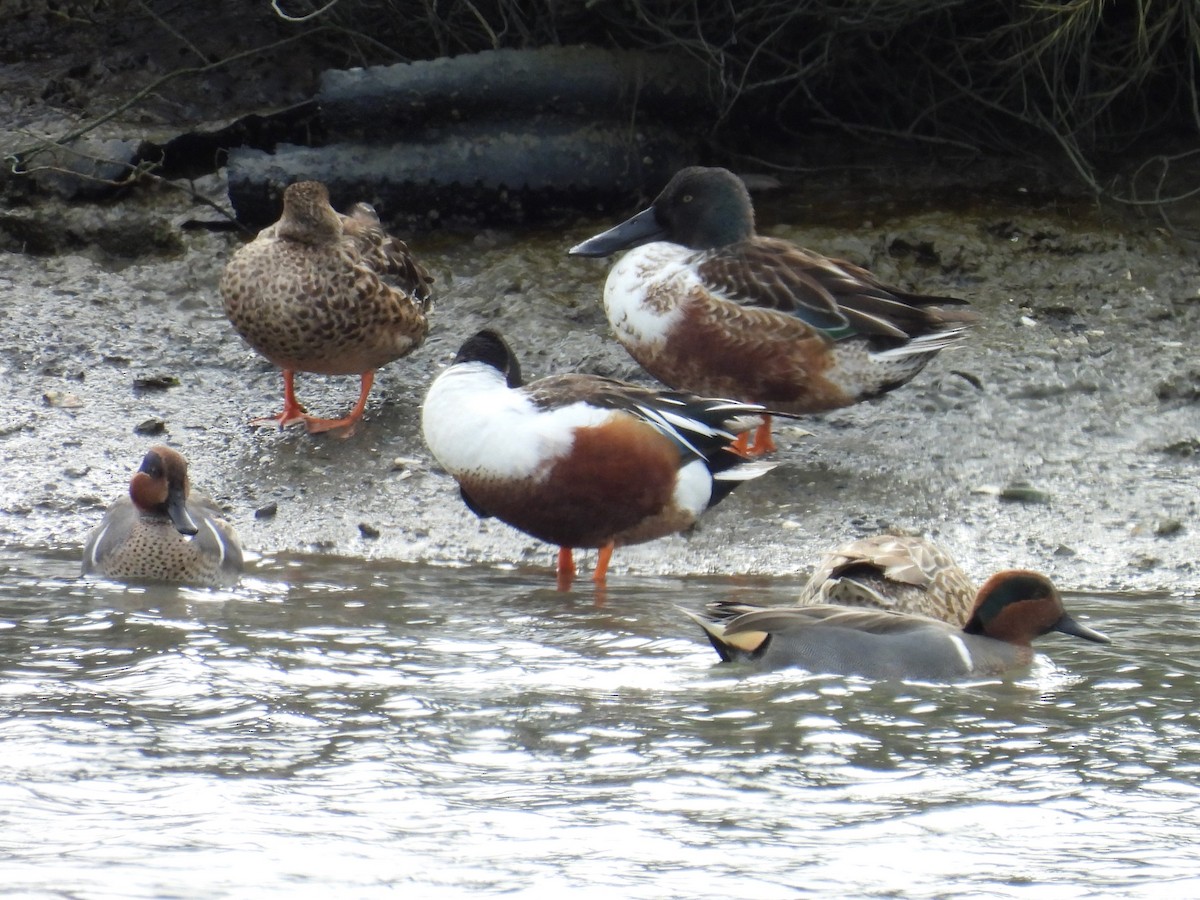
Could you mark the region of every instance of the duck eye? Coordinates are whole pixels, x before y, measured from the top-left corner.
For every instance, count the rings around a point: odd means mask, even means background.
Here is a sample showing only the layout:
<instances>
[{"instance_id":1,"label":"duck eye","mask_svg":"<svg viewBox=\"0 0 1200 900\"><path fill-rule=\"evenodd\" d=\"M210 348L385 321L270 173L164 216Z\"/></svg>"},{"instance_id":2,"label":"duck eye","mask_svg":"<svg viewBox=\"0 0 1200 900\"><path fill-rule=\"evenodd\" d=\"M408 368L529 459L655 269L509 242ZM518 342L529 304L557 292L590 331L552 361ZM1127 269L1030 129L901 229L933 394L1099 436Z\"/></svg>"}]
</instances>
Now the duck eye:
<instances>
[{"instance_id":1,"label":"duck eye","mask_svg":"<svg viewBox=\"0 0 1200 900\"><path fill-rule=\"evenodd\" d=\"M689 203L693 201L693 195L689 194L685 194L682 198L682 202Z\"/></svg>"}]
</instances>

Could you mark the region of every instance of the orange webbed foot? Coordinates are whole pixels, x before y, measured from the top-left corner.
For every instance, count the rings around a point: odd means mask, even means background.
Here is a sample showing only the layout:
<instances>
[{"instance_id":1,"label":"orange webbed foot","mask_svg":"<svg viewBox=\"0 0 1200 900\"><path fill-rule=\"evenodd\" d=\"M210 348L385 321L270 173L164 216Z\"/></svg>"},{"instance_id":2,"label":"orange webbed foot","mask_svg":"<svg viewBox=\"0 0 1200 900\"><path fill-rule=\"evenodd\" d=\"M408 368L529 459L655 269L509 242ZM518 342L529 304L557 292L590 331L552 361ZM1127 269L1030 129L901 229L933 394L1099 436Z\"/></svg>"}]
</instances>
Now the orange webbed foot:
<instances>
[{"instance_id":1,"label":"orange webbed foot","mask_svg":"<svg viewBox=\"0 0 1200 900\"><path fill-rule=\"evenodd\" d=\"M278 414L252 418L248 424L253 427L272 424L281 430L290 426L307 422L310 418L303 407L298 404L289 405L285 404L285 408Z\"/></svg>"},{"instance_id":2,"label":"orange webbed foot","mask_svg":"<svg viewBox=\"0 0 1200 900\"><path fill-rule=\"evenodd\" d=\"M355 433L357 423L361 420L361 413L358 417L352 415L339 419L327 419L307 416L303 418L307 431L311 434L315 434L327 432L342 428L337 437L345 439L351 436Z\"/></svg>"},{"instance_id":3,"label":"orange webbed foot","mask_svg":"<svg viewBox=\"0 0 1200 900\"><path fill-rule=\"evenodd\" d=\"M771 435L771 416L763 415L761 424L754 430L754 440L751 444L749 430L739 433L734 441L729 445L729 449L736 454L749 458L761 456L775 451L777 447Z\"/></svg>"},{"instance_id":4,"label":"orange webbed foot","mask_svg":"<svg viewBox=\"0 0 1200 900\"><path fill-rule=\"evenodd\" d=\"M759 456L777 451L777 447L772 437L771 431L772 421L770 416L763 416L762 422L755 431L754 444L747 448L747 453L752 456Z\"/></svg>"},{"instance_id":5,"label":"orange webbed foot","mask_svg":"<svg viewBox=\"0 0 1200 900\"><path fill-rule=\"evenodd\" d=\"M338 429L345 429L337 437L347 438L354 434L356 425L363 417L369 393L373 385L375 373L371 370L360 374L360 394L355 406L348 415L340 419L327 419L305 416L305 425L310 434L321 433Z\"/></svg>"},{"instance_id":6,"label":"orange webbed foot","mask_svg":"<svg viewBox=\"0 0 1200 900\"><path fill-rule=\"evenodd\" d=\"M273 422L279 429L302 423L311 435L341 429L338 437L347 438L354 434L356 426L363 416L368 396L373 385L374 375L373 370L361 374L360 393L357 403L347 416L339 419L330 419L308 415L305 408L297 401L294 391L294 371L284 370L284 410L276 415L253 418L250 422L251 427Z\"/></svg>"}]
</instances>

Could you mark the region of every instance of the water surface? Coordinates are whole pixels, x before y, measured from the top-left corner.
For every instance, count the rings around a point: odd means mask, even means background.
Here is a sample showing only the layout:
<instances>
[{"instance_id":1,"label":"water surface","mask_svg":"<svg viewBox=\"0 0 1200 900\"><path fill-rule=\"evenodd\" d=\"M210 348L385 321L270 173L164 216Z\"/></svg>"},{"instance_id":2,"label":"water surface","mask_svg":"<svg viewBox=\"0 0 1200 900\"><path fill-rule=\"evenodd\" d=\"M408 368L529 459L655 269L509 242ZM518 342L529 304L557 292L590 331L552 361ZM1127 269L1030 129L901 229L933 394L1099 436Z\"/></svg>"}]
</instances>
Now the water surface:
<instances>
[{"instance_id":1,"label":"water surface","mask_svg":"<svg viewBox=\"0 0 1200 900\"><path fill-rule=\"evenodd\" d=\"M604 607L596 608L589 588L565 596L550 590L551 572L405 565L332 558L266 558L240 588L225 593L79 582L74 558L0 550L0 740L0 790L4 795L0 858L6 896L131 898L457 896L471 892L594 897L755 896L1193 897L1200 893L1197 677L1193 632L1195 598L1069 597L1071 612L1114 637L1112 647L1049 636L1033 669L1016 680L961 686L882 683L793 672L745 677L721 666L697 629L674 609L721 597L786 603L798 586L790 578L747 580L613 577Z\"/></svg>"}]
</instances>

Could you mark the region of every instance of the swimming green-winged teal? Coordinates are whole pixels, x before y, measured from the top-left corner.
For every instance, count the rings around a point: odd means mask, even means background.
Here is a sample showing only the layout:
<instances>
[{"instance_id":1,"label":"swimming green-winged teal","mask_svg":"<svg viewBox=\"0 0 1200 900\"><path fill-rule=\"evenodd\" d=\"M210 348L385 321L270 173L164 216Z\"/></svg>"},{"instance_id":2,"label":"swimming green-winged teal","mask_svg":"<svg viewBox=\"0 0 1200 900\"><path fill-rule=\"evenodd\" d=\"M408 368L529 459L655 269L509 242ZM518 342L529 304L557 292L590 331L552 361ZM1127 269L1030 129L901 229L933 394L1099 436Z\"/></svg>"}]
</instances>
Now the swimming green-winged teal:
<instances>
[{"instance_id":1,"label":"swimming green-winged teal","mask_svg":"<svg viewBox=\"0 0 1200 900\"><path fill-rule=\"evenodd\" d=\"M651 389L592 375L563 374L524 384L515 355L499 334L485 329L465 342L453 362L433 381L422 407L424 441L443 468L458 481L464 502L480 516L494 516L536 538L559 546L558 587L567 591L575 574L572 548L600 548L593 580L602 587L613 547L648 541L684 530L741 483L771 469L732 450L739 426L749 428L764 411L761 406Z\"/></svg>"},{"instance_id":2,"label":"swimming green-winged teal","mask_svg":"<svg viewBox=\"0 0 1200 900\"><path fill-rule=\"evenodd\" d=\"M290 185L284 190L282 218L232 255L219 284L226 314L237 331L254 349L283 370L285 394L284 411L253 422L275 421L282 427L303 421L310 433L345 427L348 434L363 414L376 369L413 351L422 344L428 332L432 277L414 258L404 243L386 233L372 207L364 203L355 204L349 215L340 215L331 207L326 186L311 180ZM361 376L359 401L347 416L335 420L309 416L294 397L294 372Z\"/></svg>"},{"instance_id":3,"label":"swimming green-winged teal","mask_svg":"<svg viewBox=\"0 0 1200 900\"><path fill-rule=\"evenodd\" d=\"M713 603L702 613L683 611L700 625L724 662L740 662L762 671L798 666L815 673L854 674L875 678L947 681L997 676L1028 664L1033 659L1032 640L1053 630L1105 644L1109 638L1075 621L1065 612L1058 592L1046 576L1025 570L1008 570L994 574L980 589L970 618L962 629L925 616L833 605L766 607L724 602Z\"/></svg>"},{"instance_id":4,"label":"swimming green-winged teal","mask_svg":"<svg viewBox=\"0 0 1200 900\"><path fill-rule=\"evenodd\" d=\"M960 340L978 317L957 298L925 296L886 286L865 269L845 261L829 258L783 240L756 235L752 202L743 181L723 168L688 167L678 172L649 207L627 221L570 249L572 256L601 257L632 247L609 271L602 299L615 337L647 372L673 388L752 402L794 414L816 413L842 407L885 393L911 380L940 350ZM774 450L768 419L758 430L752 449L755 453Z\"/></svg>"},{"instance_id":5,"label":"swimming green-winged teal","mask_svg":"<svg viewBox=\"0 0 1200 900\"><path fill-rule=\"evenodd\" d=\"M882 534L856 540L825 554L803 589L797 601L799 605L828 604L870 607L897 612L925 615L960 627L966 624L974 607L977 587L945 549L923 538L915 536Z\"/></svg>"},{"instance_id":6,"label":"swimming green-winged teal","mask_svg":"<svg viewBox=\"0 0 1200 900\"><path fill-rule=\"evenodd\" d=\"M239 538L210 498L190 492L186 459L175 450L161 445L150 448L131 480L128 495L113 503L85 543L82 568L83 574L121 580L169 582L208 587L233 584L243 571L243 557Z\"/></svg>"}]
</instances>

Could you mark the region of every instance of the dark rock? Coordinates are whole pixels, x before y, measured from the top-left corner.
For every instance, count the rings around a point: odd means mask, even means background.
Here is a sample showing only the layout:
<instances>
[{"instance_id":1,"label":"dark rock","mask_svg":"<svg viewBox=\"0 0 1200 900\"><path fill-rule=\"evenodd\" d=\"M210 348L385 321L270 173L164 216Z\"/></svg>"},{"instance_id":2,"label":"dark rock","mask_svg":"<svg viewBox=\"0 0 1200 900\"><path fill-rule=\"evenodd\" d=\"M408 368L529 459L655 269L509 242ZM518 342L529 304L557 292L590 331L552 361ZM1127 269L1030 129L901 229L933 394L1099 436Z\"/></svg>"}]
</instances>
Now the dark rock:
<instances>
[{"instance_id":1,"label":"dark rock","mask_svg":"<svg viewBox=\"0 0 1200 900\"><path fill-rule=\"evenodd\" d=\"M1155 389L1155 393L1158 399L1164 401L1180 401L1193 402L1200 398L1200 368L1193 367L1183 371L1176 372L1159 382Z\"/></svg>"},{"instance_id":2,"label":"dark rock","mask_svg":"<svg viewBox=\"0 0 1200 900\"><path fill-rule=\"evenodd\" d=\"M65 145L50 143L22 155L14 166L14 173L28 175L38 187L67 199L106 197L125 184L137 171L137 161L141 154L142 144L141 140L97 139L83 138Z\"/></svg>"},{"instance_id":3,"label":"dark rock","mask_svg":"<svg viewBox=\"0 0 1200 900\"><path fill-rule=\"evenodd\" d=\"M181 382L177 375L159 374L152 375L148 374L136 376L133 380L133 387L135 391L160 391L179 386Z\"/></svg>"},{"instance_id":4,"label":"dark rock","mask_svg":"<svg viewBox=\"0 0 1200 900\"><path fill-rule=\"evenodd\" d=\"M166 422L162 419L157 417L152 417L145 420L134 427L134 432L140 435L147 436L154 436L162 434L167 430Z\"/></svg>"},{"instance_id":5,"label":"dark rock","mask_svg":"<svg viewBox=\"0 0 1200 900\"><path fill-rule=\"evenodd\" d=\"M1012 502L1047 504L1051 502L1050 494L1024 481L1014 481L1003 487L998 494L1000 500Z\"/></svg>"},{"instance_id":6,"label":"dark rock","mask_svg":"<svg viewBox=\"0 0 1200 900\"><path fill-rule=\"evenodd\" d=\"M1183 523L1178 519L1171 517L1161 517L1154 524L1153 533L1157 536L1171 536L1180 533L1183 529Z\"/></svg>"}]
</instances>

